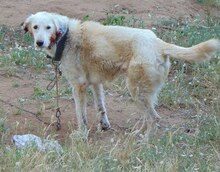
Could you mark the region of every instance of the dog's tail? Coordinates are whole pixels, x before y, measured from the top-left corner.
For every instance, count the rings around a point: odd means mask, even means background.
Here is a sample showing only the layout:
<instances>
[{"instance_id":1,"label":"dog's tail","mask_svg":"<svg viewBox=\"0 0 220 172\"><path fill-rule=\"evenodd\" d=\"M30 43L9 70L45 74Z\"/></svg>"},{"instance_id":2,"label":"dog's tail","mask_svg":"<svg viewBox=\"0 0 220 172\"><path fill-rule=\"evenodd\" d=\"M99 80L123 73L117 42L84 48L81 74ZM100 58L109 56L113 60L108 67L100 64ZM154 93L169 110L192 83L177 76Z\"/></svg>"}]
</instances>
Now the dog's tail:
<instances>
[{"instance_id":1,"label":"dog's tail","mask_svg":"<svg viewBox=\"0 0 220 172\"><path fill-rule=\"evenodd\" d=\"M169 56L175 58L184 60L198 62L211 59L214 54L218 51L220 51L220 40L216 39L212 39L207 41L206 41L188 48L181 47L173 44L170 44L165 42L161 43L163 44L163 53L165 56Z\"/></svg>"}]
</instances>

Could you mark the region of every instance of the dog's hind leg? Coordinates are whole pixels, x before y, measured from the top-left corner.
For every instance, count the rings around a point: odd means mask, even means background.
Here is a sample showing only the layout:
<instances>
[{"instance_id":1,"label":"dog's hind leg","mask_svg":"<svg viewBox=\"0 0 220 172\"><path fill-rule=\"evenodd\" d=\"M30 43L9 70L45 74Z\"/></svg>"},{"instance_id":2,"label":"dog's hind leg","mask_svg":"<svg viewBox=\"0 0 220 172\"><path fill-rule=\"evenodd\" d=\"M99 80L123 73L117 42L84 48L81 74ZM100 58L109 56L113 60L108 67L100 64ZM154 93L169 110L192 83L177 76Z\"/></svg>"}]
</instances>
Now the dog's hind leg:
<instances>
[{"instance_id":1,"label":"dog's hind leg","mask_svg":"<svg viewBox=\"0 0 220 172\"><path fill-rule=\"evenodd\" d=\"M107 116L107 113L105 105L105 98L102 84L93 84L93 93L95 106L97 110L98 115L100 115L100 128L103 130L108 130L110 128L110 124Z\"/></svg>"},{"instance_id":2,"label":"dog's hind leg","mask_svg":"<svg viewBox=\"0 0 220 172\"><path fill-rule=\"evenodd\" d=\"M154 104L156 103L157 98L157 94L159 91L159 86L161 85L158 78L157 77L157 70L155 73L153 66L152 68L149 66L141 64L142 65L136 65L129 67L128 72L127 86L131 95L139 106L143 109L145 114L143 118L143 123L139 130L144 131L145 131L145 139L148 140L149 136L154 133L155 133L156 129L156 122L160 117L157 113L154 108Z\"/></svg>"}]
</instances>

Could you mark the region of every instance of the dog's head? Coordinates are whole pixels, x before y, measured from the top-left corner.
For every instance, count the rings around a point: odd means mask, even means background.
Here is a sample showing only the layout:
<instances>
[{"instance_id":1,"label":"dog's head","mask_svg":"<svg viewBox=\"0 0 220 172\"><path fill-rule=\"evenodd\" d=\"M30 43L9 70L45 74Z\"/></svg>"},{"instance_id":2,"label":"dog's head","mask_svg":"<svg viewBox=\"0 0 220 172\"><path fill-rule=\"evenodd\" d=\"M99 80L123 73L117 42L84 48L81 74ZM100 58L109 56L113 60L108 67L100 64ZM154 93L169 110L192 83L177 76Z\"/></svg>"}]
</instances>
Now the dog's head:
<instances>
[{"instance_id":1,"label":"dog's head","mask_svg":"<svg viewBox=\"0 0 220 172\"><path fill-rule=\"evenodd\" d=\"M68 19L67 17L52 13L44 12L38 12L38 13L30 15L21 25L23 30L26 32L29 32L34 38L34 44L36 47L43 48L50 48L59 38L66 30L67 28Z\"/></svg>"}]
</instances>

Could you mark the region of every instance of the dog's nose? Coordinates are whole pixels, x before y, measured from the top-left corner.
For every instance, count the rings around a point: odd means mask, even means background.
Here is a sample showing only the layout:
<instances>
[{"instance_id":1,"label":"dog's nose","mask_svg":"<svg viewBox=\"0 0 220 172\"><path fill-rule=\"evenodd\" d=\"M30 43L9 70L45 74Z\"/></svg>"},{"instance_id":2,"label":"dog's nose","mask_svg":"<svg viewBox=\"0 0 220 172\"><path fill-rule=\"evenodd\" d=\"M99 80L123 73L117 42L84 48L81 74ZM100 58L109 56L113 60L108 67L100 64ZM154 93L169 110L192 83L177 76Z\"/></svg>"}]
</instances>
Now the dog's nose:
<instances>
[{"instance_id":1,"label":"dog's nose","mask_svg":"<svg viewBox=\"0 0 220 172\"><path fill-rule=\"evenodd\" d=\"M40 47L42 47L44 43L43 41L37 41L36 44Z\"/></svg>"}]
</instances>

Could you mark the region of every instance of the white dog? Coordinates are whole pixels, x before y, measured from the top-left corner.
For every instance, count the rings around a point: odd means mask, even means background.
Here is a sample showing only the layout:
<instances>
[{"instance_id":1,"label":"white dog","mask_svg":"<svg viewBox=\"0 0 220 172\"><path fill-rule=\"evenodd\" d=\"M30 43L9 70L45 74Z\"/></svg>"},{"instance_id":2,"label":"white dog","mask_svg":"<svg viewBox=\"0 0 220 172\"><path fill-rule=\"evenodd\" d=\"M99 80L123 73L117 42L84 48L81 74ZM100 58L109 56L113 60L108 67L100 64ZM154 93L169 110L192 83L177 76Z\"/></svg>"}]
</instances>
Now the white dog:
<instances>
[{"instance_id":1,"label":"white dog","mask_svg":"<svg viewBox=\"0 0 220 172\"><path fill-rule=\"evenodd\" d=\"M189 48L185 48L164 42L160 39L150 30L124 27L118 26L104 26L98 23L90 21L82 22L79 20L69 18L58 14L45 12L39 12L28 17L23 24L23 29L33 35L35 46L44 49L48 55L56 60L61 60L61 69L64 75L72 86L73 94L75 101L76 111L78 123L78 127L80 132L87 130L86 101L86 90L88 86L92 86L97 113L101 114L100 123L103 130L110 129L110 124L107 115L102 83L107 80L111 80L121 74L125 74L127 78L127 86L131 95L145 110L145 115L147 128L146 136L148 136L153 127L154 120L160 117L155 110L154 106L157 100L157 96L168 75L170 64L169 57L185 60L198 62L203 60L210 59L216 51L220 50L220 41L215 39L204 42Z\"/></svg>"}]
</instances>

